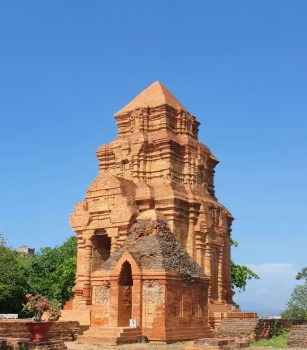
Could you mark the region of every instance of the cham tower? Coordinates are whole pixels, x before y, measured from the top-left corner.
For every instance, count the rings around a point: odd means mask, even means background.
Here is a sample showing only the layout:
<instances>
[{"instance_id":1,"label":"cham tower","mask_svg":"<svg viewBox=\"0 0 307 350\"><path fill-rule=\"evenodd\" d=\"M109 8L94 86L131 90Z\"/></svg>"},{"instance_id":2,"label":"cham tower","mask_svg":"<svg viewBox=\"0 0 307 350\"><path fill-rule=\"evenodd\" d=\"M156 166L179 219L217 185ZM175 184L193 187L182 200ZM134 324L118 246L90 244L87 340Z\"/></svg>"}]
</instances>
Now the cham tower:
<instances>
[{"instance_id":1,"label":"cham tower","mask_svg":"<svg viewBox=\"0 0 307 350\"><path fill-rule=\"evenodd\" d=\"M198 141L199 122L158 80L142 92L128 104L115 114L118 130L117 138L110 143L99 147L96 153L99 163L99 174L90 185L83 202L76 204L70 222L78 241L77 269L73 301L68 304L63 312L63 319L77 319L82 324L90 326L81 338L85 342L117 343L135 340L140 336L145 336L151 341L172 341L207 337L212 335L223 317L242 316L232 300L230 246L231 225L233 218L227 209L217 201L214 188L214 168L219 163L208 147Z\"/></svg>"}]
</instances>

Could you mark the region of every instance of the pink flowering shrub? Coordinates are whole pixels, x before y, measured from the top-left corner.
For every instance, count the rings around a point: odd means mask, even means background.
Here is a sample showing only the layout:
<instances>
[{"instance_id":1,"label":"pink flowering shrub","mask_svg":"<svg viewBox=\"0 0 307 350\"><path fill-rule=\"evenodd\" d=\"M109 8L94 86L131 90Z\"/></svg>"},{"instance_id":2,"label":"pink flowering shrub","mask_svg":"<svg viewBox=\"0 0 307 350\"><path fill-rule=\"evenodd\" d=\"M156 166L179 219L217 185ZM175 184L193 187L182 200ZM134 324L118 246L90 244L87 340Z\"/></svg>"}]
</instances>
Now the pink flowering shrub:
<instances>
[{"instance_id":1,"label":"pink flowering shrub","mask_svg":"<svg viewBox=\"0 0 307 350\"><path fill-rule=\"evenodd\" d=\"M38 322L40 322L42 319L43 312L49 310L50 306L49 305L49 300L44 296L40 295L34 296L31 294L26 294L26 296L25 296L27 300L26 304L23 304L23 311L27 311L34 312L34 316L33 321Z\"/></svg>"},{"instance_id":2,"label":"pink flowering shrub","mask_svg":"<svg viewBox=\"0 0 307 350\"><path fill-rule=\"evenodd\" d=\"M58 301L50 301L49 304L48 315L48 319L55 319L57 320L61 315L61 310L62 304L57 302Z\"/></svg>"}]
</instances>

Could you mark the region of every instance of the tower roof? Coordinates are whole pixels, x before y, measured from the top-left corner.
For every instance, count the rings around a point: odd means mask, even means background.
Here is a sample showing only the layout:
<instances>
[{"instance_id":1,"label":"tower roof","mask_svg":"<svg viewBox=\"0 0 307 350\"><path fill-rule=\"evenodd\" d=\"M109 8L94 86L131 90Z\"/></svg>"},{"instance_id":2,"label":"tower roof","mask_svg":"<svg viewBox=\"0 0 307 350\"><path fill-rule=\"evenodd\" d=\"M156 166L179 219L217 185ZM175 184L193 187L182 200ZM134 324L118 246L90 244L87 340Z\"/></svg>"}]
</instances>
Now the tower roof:
<instances>
[{"instance_id":1,"label":"tower roof","mask_svg":"<svg viewBox=\"0 0 307 350\"><path fill-rule=\"evenodd\" d=\"M115 115L123 114L138 108L149 107L155 107L167 104L168 105L176 109L187 111L186 109L167 88L160 82L156 81L144 90L138 95L129 103L119 111Z\"/></svg>"}]
</instances>

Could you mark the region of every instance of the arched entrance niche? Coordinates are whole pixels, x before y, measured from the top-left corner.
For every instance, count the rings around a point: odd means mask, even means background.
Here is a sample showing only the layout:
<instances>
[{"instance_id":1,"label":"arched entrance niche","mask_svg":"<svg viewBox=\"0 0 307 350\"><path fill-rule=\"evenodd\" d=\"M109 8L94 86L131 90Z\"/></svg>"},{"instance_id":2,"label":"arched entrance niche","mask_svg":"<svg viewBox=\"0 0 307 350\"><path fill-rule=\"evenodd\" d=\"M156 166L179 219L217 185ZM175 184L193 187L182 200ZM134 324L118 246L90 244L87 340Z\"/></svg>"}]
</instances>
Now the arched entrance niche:
<instances>
[{"instance_id":1,"label":"arched entrance niche","mask_svg":"<svg viewBox=\"0 0 307 350\"><path fill-rule=\"evenodd\" d=\"M129 321L132 317L132 293L133 281L131 265L127 260L121 265L121 270L118 281L118 327L124 327L129 326Z\"/></svg>"},{"instance_id":2,"label":"arched entrance niche","mask_svg":"<svg viewBox=\"0 0 307 350\"><path fill-rule=\"evenodd\" d=\"M91 240L92 240L93 247L92 256L92 271L96 271L100 269L101 264L105 261L110 257L111 247L111 238L106 234L108 233L104 230L96 230Z\"/></svg>"}]
</instances>

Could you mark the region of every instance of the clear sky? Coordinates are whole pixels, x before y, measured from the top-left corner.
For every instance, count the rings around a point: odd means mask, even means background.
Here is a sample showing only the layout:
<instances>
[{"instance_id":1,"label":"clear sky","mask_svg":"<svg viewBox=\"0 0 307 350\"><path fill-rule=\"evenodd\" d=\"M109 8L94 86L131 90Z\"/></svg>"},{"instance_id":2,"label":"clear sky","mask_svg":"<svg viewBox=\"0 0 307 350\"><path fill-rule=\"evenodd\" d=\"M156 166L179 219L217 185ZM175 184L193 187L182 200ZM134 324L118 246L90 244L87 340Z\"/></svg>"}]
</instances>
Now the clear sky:
<instances>
[{"instance_id":1,"label":"clear sky","mask_svg":"<svg viewBox=\"0 0 307 350\"><path fill-rule=\"evenodd\" d=\"M81 201L89 184L97 174L96 148L115 138L116 130L113 114L154 81L159 80L201 121L200 140L209 146L220 162L216 170L216 192L219 199L234 215L233 236L241 245L232 252L236 262L251 265L264 279L253 284L238 300L250 300L274 307L283 307L295 283L294 274L302 267L307 265L307 222L306 218L307 178L307 103L307 4L306 0L208 1L157 0L153 1L80 1L76 0L30 1L3 0L0 4L0 229L13 248L25 244L31 247L55 246L73 233L67 223L75 202Z\"/></svg>"}]
</instances>

